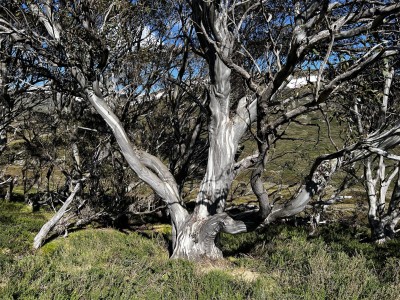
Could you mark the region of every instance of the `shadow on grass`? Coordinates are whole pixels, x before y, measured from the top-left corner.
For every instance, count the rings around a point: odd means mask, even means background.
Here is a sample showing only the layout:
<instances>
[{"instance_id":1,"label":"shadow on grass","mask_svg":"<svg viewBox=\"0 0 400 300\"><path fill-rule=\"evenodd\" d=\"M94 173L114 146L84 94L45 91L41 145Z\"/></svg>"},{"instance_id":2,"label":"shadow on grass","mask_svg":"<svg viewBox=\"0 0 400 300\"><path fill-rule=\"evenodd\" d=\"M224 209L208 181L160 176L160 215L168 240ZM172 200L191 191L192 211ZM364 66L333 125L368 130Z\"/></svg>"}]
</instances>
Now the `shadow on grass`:
<instances>
[{"instance_id":1,"label":"shadow on grass","mask_svg":"<svg viewBox=\"0 0 400 300\"><path fill-rule=\"evenodd\" d=\"M324 242L335 250L340 250L346 253L350 256L353 256L358 254L362 254L371 259L376 263L380 264L390 258L395 258L400 259L400 254L399 250L400 246L400 240L398 236L391 240L389 240L383 244L374 243L370 238L368 228L364 227L352 227L346 222L343 222L327 226L320 229L319 236Z\"/></svg>"},{"instance_id":2,"label":"shadow on grass","mask_svg":"<svg viewBox=\"0 0 400 300\"><path fill-rule=\"evenodd\" d=\"M223 253L224 257L233 256L239 256L246 255L250 254L254 252L255 248L259 247L263 247L268 244L271 243L274 237L279 236L282 231L288 225L276 224L262 230L259 230L252 232L233 235L221 233L219 238L217 244Z\"/></svg>"},{"instance_id":3,"label":"shadow on grass","mask_svg":"<svg viewBox=\"0 0 400 300\"><path fill-rule=\"evenodd\" d=\"M317 243L322 242L328 246L332 252L343 252L351 257L356 256L361 254L370 260L376 265L380 265L390 259L400 259L400 240L399 236L382 244L376 244L369 239L369 229L364 226L350 226L348 222L343 221L339 223L326 225L319 227L317 233L311 237L309 234L309 228L306 224L296 225L292 222L281 224L274 224L262 231L248 233L235 235L221 234L219 242L219 246L222 250L225 257L232 256L236 257L245 255L256 256L261 255L266 252L274 252L274 243L277 241L285 242L294 239L306 240L310 243Z\"/></svg>"}]
</instances>

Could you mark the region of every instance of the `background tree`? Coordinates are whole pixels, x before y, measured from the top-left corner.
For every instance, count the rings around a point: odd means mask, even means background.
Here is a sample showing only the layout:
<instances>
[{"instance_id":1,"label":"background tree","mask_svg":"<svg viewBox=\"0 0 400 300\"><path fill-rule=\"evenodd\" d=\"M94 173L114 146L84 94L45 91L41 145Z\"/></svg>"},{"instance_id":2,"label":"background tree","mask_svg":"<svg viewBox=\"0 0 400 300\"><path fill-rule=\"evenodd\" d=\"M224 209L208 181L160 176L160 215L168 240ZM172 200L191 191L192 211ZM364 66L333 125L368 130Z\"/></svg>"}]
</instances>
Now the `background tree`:
<instances>
[{"instance_id":1,"label":"background tree","mask_svg":"<svg viewBox=\"0 0 400 300\"><path fill-rule=\"evenodd\" d=\"M43 84L46 78L36 73L28 66L35 62L34 57L28 55L16 45L16 40L19 36L9 33L1 35L0 40L0 133L0 188L8 187L4 198L9 200L12 194L13 187L17 179L14 175L7 171L6 165L12 163L18 158L14 154L4 155L8 145L15 137L17 132L21 131L21 120L35 108L41 105L43 101L46 88ZM5 12L19 14L18 9L9 4L2 6Z\"/></svg>"},{"instance_id":2,"label":"background tree","mask_svg":"<svg viewBox=\"0 0 400 300\"><path fill-rule=\"evenodd\" d=\"M387 128L397 128L398 122L399 106L397 102L398 96L398 75L395 71L397 60L385 60L380 66L376 66L372 72L359 77L357 81L349 82L347 88L343 90L343 94L337 97L341 99L336 107L341 119L347 118L346 123L348 124L347 143L356 140L361 140L368 136L387 131ZM387 239L393 237L395 233L395 228L399 220L398 215L398 160L398 150L394 149L385 150L366 145L365 149L371 153L369 157L361 161L361 167L356 164L349 165L348 172L364 186L369 206L368 218L371 230L371 238L378 242L383 242Z\"/></svg>"}]
</instances>

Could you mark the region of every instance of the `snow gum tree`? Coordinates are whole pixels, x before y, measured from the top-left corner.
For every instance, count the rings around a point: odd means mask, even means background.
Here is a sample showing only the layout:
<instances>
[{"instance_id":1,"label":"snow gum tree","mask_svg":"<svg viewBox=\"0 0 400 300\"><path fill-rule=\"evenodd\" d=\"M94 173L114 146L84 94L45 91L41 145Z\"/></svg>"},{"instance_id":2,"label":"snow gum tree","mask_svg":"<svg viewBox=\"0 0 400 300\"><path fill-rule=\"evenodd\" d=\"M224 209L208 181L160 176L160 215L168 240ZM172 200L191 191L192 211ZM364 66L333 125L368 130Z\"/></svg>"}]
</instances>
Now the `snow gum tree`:
<instances>
[{"instance_id":1,"label":"snow gum tree","mask_svg":"<svg viewBox=\"0 0 400 300\"><path fill-rule=\"evenodd\" d=\"M379 132L385 132L387 128L396 128L398 123L399 108L398 97L399 90L398 81L398 72L394 71L398 68L398 60L384 60L380 66L376 66L373 72L360 77L357 81L350 82L347 89L343 90L339 103L338 110L343 118L349 118L348 126L348 138L353 141L359 139L363 136L370 136ZM390 148L386 150L376 147L366 147L371 152L370 156L362 160L357 164L353 164L347 170L349 174L364 186L369 207L368 218L371 231L371 239L379 243L383 243L388 239L393 238L397 230L395 228L400 220L399 209L399 178L398 174L400 158L396 149ZM349 97L349 89L355 90ZM358 167L362 170L357 171Z\"/></svg>"},{"instance_id":2,"label":"snow gum tree","mask_svg":"<svg viewBox=\"0 0 400 300\"><path fill-rule=\"evenodd\" d=\"M167 205L172 223L172 257L194 260L205 258L217 259L223 256L215 241L220 232L235 234L266 226L281 218L291 216L303 210L310 199L324 189L333 173L342 166L371 155L371 147L385 151L399 143L399 124L371 134L335 152L318 157L310 166L310 173L299 185L298 192L286 201L274 204L270 202L262 176L268 164L268 153L284 133L284 126L302 116L317 110L327 110L334 101L336 93L350 80L355 78L384 58L398 57L398 39L386 40L385 33L394 32L392 25L398 23L400 5L395 1L215 1L196 0L163 2L156 4L145 1L42 1L12 1L24 17L4 11L0 19L0 31L2 35L12 35L18 45L28 53L36 54L40 62L37 70L59 81L68 80L75 84L77 93L92 105L108 125L123 155L130 167ZM206 86L206 97L193 96L193 101L199 103L207 117L208 150L206 167L197 194L193 211L188 211L183 202L180 189L171 171L160 158L137 147L113 108L112 92L122 88L112 84L116 78L126 77L126 73L114 74L118 60L136 54L144 45L151 45L172 54L169 61L175 62L175 71L168 73L178 90L183 88L187 70L184 66L188 60L177 59L176 52L185 48L190 58L196 56L203 59L208 69L207 76L200 73L197 82ZM236 176L243 170L254 166L250 183L259 204L257 208L233 215L227 209L227 197ZM253 130L256 126L255 140L259 153L238 159L238 148L245 133ZM299 92L288 93L288 84L303 75L310 84ZM151 22L161 11L168 15L173 22ZM144 28L155 31L146 40L143 36ZM158 67L149 74L162 74L165 69ZM187 139L188 145L193 147L193 139ZM148 66L144 66L136 75L144 72ZM169 33L176 33L174 43ZM239 85L232 87L233 77ZM198 136L194 128L191 136ZM158 86L152 85L154 92Z\"/></svg>"}]
</instances>

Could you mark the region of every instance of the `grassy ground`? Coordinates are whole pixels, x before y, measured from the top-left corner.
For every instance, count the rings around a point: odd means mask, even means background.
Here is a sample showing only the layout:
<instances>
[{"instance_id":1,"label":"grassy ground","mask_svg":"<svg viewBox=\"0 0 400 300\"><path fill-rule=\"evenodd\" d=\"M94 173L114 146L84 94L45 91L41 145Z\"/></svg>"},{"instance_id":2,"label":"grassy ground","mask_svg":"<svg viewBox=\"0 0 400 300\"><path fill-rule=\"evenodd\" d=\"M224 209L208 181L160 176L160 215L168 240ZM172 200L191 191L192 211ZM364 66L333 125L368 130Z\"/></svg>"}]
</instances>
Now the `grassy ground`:
<instances>
[{"instance_id":1,"label":"grassy ground","mask_svg":"<svg viewBox=\"0 0 400 300\"><path fill-rule=\"evenodd\" d=\"M166 242L161 234L154 233L151 238L132 232L125 233L111 229L89 229L71 233L68 237L55 239L35 253L31 249L32 238L48 217L45 213L30 211L29 207L22 204L0 202L0 299L7 299L399 299L400 277L400 241L394 240L383 246L361 243L354 237L355 233L367 235L362 228L355 229L344 224L320 229L318 237L309 238L306 229L287 225L279 225L261 233L244 234L235 236L223 235L219 241L227 259L217 262L192 263L178 260L169 260Z\"/></svg>"}]
</instances>

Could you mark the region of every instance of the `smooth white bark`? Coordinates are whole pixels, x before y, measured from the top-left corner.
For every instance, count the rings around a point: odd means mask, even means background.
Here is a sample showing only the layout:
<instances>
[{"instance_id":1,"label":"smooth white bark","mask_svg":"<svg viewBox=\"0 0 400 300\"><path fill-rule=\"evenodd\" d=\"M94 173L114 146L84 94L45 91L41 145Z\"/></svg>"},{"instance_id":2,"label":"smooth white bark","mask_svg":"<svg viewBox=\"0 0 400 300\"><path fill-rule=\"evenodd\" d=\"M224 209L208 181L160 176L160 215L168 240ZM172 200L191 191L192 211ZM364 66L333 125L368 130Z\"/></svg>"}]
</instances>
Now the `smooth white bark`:
<instances>
[{"instance_id":1,"label":"smooth white bark","mask_svg":"<svg viewBox=\"0 0 400 300\"><path fill-rule=\"evenodd\" d=\"M47 237L50 231L54 228L64 215L73 201L76 195L80 190L82 187L82 183L80 180L75 186L72 192L57 212L49 221L44 224L39 232L35 237L34 239L33 248L36 249L40 248L44 241Z\"/></svg>"},{"instance_id":2,"label":"smooth white bark","mask_svg":"<svg viewBox=\"0 0 400 300\"><path fill-rule=\"evenodd\" d=\"M180 205L180 198L177 186L173 177L165 166L156 158L147 153L143 153L141 154L147 166L141 161L140 157L133 147L123 127L118 118L111 110L102 97L98 96L102 94L100 92L95 93L93 89L87 88L84 90L89 101L110 127L123 155L130 166L140 178L150 186L167 204L170 211L174 226L179 227L185 219L187 215L186 210ZM161 177L157 176L158 173Z\"/></svg>"}]
</instances>

